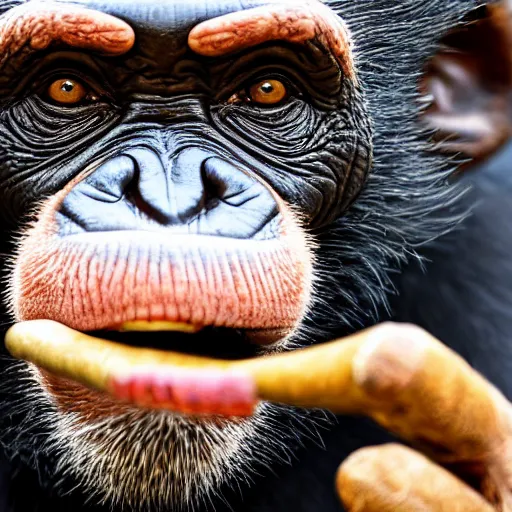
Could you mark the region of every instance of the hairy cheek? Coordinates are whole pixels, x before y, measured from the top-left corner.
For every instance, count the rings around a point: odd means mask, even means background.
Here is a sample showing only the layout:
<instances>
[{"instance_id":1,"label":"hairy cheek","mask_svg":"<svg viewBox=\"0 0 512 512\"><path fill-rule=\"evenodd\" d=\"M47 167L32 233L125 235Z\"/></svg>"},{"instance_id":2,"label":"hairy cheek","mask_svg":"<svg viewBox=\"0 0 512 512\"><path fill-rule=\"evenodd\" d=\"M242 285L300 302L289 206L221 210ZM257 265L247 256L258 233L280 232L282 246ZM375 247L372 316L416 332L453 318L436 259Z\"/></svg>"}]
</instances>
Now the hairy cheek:
<instances>
[{"instance_id":1,"label":"hairy cheek","mask_svg":"<svg viewBox=\"0 0 512 512\"><path fill-rule=\"evenodd\" d=\"M44 206L37 221L22 240L14 264L14 275L11 285L11 302L16 320L51 319L82 331L91 331L115 327L127 321L142 320L184 322L200 326L213 326L248 329L279 329L291 333L300 322L307 308L311 291L312 249L295 216L287 206L281 205L279 231L273 239L260 241L175 234L172 227L151 231L123 231L90 233L60 238L54 216L65 194L59 194Z\"/></svg>"}]
</instances>

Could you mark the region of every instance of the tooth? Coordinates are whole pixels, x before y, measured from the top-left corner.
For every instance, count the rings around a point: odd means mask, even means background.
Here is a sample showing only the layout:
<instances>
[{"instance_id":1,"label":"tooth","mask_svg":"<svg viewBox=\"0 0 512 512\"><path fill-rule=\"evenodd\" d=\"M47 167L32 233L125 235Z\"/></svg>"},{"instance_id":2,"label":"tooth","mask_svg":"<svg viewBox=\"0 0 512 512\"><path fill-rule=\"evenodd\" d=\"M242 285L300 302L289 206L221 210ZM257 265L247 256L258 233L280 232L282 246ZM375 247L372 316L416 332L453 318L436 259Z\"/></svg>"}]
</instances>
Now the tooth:
<instances>
[{"instance_id":1,"label":"tooth","mask_svg":"<svg viewBox=\"0 0 512 512\"><path fill-rule=\"evenodd\" d=\"M189 333L191 334L196 333L201 330L202 327L181 322L155 321L132 321L130 322L125 322L120 326L120 331L129 332L152 332L163 331L176 332Z\"/></svg>"}]
</instances>

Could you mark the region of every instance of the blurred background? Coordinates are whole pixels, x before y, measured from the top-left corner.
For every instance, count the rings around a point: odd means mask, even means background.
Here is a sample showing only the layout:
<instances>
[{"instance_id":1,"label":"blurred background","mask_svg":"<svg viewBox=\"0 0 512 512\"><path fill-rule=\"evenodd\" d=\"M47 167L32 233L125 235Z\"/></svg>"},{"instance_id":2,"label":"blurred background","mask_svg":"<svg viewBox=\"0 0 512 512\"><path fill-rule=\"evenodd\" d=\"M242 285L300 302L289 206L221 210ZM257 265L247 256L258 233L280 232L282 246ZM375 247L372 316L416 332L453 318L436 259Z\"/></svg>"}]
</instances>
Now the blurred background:
<instances>
[{"instance_id":1,"label":"blurred background","mask_svg":"<svg viewBox=\"0 0 512 512\"><path fill-rule=\"evenodd\" d=\"M449 33L443 40L440 52L428 63L425 76L419 85L427 106L425 120L429 126L437 130L435 138L441 149L450 153L457 152L470 160L462 169L468 169L487 160L510 142L512 121L511 112L512 72L512 1L508 0L476 11L472 15L467 26Z\"/></svg>"},{"instance_id":2,"label":"blurred background","mask_svg":"<svg viewBox=\"0 0 512 512\"><path fill-rule=\"evenodd\" d=\"M459 352L512 400L512 346L512 50L512 0L507 0L475 11L464 28L453 30L443 40L440 50L428 63L419 84L424 104L424 120L431 133L437 149L457 156L463 163L451 178L469 187L462 204L473 212L454 232L419 249L424 261L411 264L398 279L397 287L402 296L413 298L393 310L398 320L417 323Z\"/></svg>"}]
</instances>

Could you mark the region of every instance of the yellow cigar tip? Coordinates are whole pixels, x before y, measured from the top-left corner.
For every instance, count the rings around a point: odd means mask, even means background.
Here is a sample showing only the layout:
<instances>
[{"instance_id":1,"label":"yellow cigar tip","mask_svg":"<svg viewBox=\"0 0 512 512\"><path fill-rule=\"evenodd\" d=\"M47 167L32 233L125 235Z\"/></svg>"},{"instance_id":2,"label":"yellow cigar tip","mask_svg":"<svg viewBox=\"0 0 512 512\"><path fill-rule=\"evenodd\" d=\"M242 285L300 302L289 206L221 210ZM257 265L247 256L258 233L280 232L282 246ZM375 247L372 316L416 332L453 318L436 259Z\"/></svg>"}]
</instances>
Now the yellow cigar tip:
<instances>
[{"instance_id":1,"label":"yellow cigar tip","mask_svg":"<svg viewBox=\"0 0 512 512\"><path fill-rule=\"evenodd\" d=\"M16 323L9 328L4 338L6 347L9 350L17 348L21 345L27 343L34 338L43 337L50 333L58 332L59 334L66 333L73 333L76 332L67 327L54 321L46 320L32 320Z\"/></svg>"},{"instance_id":2,"label":"yellow cigar tip","mask_svg":"<svg viewBox=\"0 0 512 512\"><path fill-rule=\"evenodd\" d=\"M154 321L131 321L122 323L119 330L125 332L152 332L163 331L189 333L192 334L200 331L202 327L182 322Z\"/></svg>"}]
</instances>

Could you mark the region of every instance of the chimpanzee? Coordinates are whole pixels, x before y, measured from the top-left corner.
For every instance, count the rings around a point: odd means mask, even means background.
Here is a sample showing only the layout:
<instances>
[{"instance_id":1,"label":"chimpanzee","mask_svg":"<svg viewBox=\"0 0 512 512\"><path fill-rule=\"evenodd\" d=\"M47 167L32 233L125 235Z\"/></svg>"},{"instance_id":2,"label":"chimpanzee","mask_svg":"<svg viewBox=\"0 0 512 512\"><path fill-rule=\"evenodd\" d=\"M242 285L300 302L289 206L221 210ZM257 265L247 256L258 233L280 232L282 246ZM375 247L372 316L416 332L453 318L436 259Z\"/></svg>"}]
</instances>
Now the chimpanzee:
<instances>
[{"instance_id":1,"label":"chimpanzee","mask_svg":"<svg viewBox=\"0 0 512 512\"><path fill-rule=\"evenodd\" d=\"M465 222L472 201L463 181L451 179L459 159L435 150L430 126L421 123L420 114L426 106L419 82L429 56L434 54L443 33L482 13L480 0L163 0L107 1L2 0L0 23L0 220L4 281L3 332L14 323L46 318L80 331L137 348L149 346L224 359L255 357L333 340L390 318L421 324L458 351L510 395L508 372L509 267L505 229L502 210L509 208L508 191ZM3 449L2 510L129 510L342 511L332 478L341 461L360 447L384 443L394 438L369 420L264 403L251 419L200 417L150 410L121 402L5 354L2 360L0 439ZM423 278L423 244L454 230L432 246L434 269ZM503 180L500 173L484 173L487 179ZM406 262L414 263L400 276Z\"/></svg>"}]
</instances>

